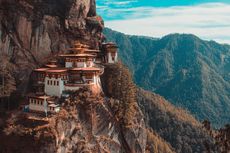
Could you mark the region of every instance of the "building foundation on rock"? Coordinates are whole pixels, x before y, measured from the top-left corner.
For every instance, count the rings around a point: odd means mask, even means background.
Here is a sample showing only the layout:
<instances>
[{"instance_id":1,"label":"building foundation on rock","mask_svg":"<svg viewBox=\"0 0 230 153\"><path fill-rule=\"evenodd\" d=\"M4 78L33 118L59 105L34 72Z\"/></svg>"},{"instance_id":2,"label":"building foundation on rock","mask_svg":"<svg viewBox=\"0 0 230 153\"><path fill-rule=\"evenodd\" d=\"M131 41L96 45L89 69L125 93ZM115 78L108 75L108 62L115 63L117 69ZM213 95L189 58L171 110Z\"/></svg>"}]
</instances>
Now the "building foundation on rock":
<instances>
[{"instance_id":1,"label":"building foundation on rock","mask_svg":"<svg viewBox=\"0 0 230 153\"><path fill-rule=\"evenodd\" d=\"M104 72L104 68L103 64L113 64L117 62L117 48L116 44L112 43L103 43L102 47L102 51L96 49L92 49L87 45L77 42L73 46L73 47L66 50L66 52L58 55L57 59L50 61L41 68L35 69L32 74L33 89L33 93L28 95L29 106L29 110L37 112L42 112L46 111L50 113L55 113L60 110L60 106L57 100L54 101L53 99L59 99L62 97L66 97L66 93L74 91L77 91L81 88L86 87L90 89L94 93L98 93L102 92L100 77Z\"/></svg>"}]
</instances>

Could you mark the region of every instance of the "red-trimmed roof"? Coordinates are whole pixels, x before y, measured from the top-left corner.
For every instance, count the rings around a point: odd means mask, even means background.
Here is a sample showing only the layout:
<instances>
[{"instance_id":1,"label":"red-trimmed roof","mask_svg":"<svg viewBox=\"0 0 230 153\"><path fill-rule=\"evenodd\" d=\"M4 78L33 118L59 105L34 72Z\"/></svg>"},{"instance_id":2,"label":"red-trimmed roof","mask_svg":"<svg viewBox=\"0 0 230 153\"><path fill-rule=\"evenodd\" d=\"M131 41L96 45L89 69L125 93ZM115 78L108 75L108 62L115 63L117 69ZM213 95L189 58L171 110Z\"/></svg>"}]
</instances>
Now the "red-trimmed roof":
<instances>
[{"instance_id":1,"label":"red-trimmed roof","mask_svg":"<svg viewBox=\"0 0 230 153\"><path fill-rule=\"evenodd\" d=\"M87 67L83 68L73 68L69 70L76 71L100 71L101 69L100 68L92 67Z\"/></svg>"},{"instance_id":2,"label":"red-trimmed roof","mask_svg":"<svg viewBox=\"0 0 230 153\"><path fill-rule=\"evenodd\" d=\"M87 54L62 54L58 56L62 57L94 57L97 55Z\"/></svg>"},{"instance_id":3,"label":"red-trimmed roof","mask_svg":"<svg viewBox=\"0 0 230 153\"><path fill-rule=\"evenodd\" d=\"M65 68L52 68L45 71L48 73L58 73L67 72L67 69Z\"/></svg>"},{"instance_id":4,"label":"red-trimmed roof","mask_svg":"<svg viewBox=\"0 0 230 153\"><path fill-rule=\"evenodd\" d=\"M51 64L46 64L45 66L49 68L57 68L57 65Z\"/></svg>"},{"instance_id":5,"label":"red-trimmed roof","mask_svg":"<svg viewBox=\"0 0 230 153\"><path fill-rule=\"evenodd\" d=\"M100 50L88 49L86 49L85 52L100 52Z\"/></svg>"},{"instance_id":6,"label":"red-trimmed roof","mask_svg":"<svg viewBox=\"0 0 230 153\"><path fill-rule=\"evenodd\" d=\"M52 97L44 95L42 96L31 93L31 94L26 95L30 98L41 99L43 100L46 99L50 99Z\"/></svg>"},{"instance_id":7,"label":"red-trimmed roof","mask_svg":"<svg viewBox=\"0 0 230 153\"><path fill-rule=\"evenodd\" d=\"M47 106L52 107L54 107L55 108L60 106L56 104L50 104Z\"/></svg>"},{"instance_id":8,"label":"red-trimmed roof","mask_svg":"<svg viewBox=\"0 0 230 153\"><path fill-rule=\"evenodd\" d=\"M34 71L39 72L46 72L46 70L50 69L48 68L37 68L39 69L34 69Z\"/></svg>"},{"instance_id":9,"label":"red-trimmed roof","mask_svg":"<svg viewBox=\"0 0 230 153\"><path fill-rule=\"evenodd\" d=\"M69 69L65 68L54 67L50 68L39 68L34 70L34 71L39 72L53 73L60 73L65 72Z\"/></svg>"},{"instance_id":10,"label":"red-trimmed roof","mask_svg":"<svg viewBox=\"0 0 230 153\"><path fill-rule=\"evenodd\" d=\"M77 47L73 47L75 48L69 48L66 50L75 50L73 51L78 50L79 50L83 51L87 48Z\"/></svg>"},{"instance_id":11,"label":"red-trimmed roof","mask_svg":"<svg viewBox=\"0 0 230 153\"><path fill-rule=\"evenodd\" d=\"M117 44L112 42L109 42L101 44L107 47L111 46L110 47L118 48Z\"/></svg>"}]
</instances>

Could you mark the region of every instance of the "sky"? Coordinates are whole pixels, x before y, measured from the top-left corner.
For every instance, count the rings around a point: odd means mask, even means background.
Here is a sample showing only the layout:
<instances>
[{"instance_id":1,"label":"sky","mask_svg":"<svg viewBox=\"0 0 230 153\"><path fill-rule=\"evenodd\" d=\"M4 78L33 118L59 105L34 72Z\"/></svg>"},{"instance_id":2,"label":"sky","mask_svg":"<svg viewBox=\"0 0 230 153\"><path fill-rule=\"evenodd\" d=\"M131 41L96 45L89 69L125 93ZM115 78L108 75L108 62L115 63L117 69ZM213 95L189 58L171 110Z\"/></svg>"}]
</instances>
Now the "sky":
<instances>
[{"instance_id":1,"label":"sky","mask_svg":"<svg viewBox=\"0 0 230 153\"><path fill-rule=\"evenodd\" d=\"M226 43L230 44L230 0L97 0L97 10L98 14L102 16L105 21L105 26L117 31L132 35L141 35L160 38L168 34L175 33L185 33L194 34L203 39L208 40L212 40L216 41L220 43Z\"/></svg>"}]
</instances>

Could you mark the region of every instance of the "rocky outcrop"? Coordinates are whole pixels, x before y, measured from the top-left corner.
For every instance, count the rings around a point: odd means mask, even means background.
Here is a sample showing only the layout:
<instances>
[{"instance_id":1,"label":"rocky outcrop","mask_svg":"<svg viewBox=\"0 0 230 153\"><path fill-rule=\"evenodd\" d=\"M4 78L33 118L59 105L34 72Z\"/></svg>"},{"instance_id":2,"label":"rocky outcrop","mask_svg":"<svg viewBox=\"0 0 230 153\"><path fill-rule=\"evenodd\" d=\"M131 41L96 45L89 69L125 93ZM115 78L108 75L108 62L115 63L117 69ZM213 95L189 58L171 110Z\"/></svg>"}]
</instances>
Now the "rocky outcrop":
<instances>
[{"instance_id":1,"label":"rocky outcrop","mask_svg":"<svg viewBox=\"0 0 230 153\"><path fill-rule=\"evenodd\" d=\"M168 150L167 152L172 153L171 149L168 144L158 137L155 133L149 134L150 132L145 127L143 116L139 110L137 110L136 114L133 118L135 123L131 126L124 127L114 114L115 113L112 107L113 100L105 99L99 95L94 95L87 90L84 89L72 95L63 105L62 111L58 114L47 119L42 118L38 115L24 114L20 112L14 112L6 121L5 126L0 134L0 137L6 140L0 144L0 152L15 152L19 153L23 152L25 153L29 152L38 153L44 152L49 153L57 152L58 153L64 153L68 152L71 153L90 152L95 153L99 152L118 153L124 152L131 153L144 153L148 149L147 146L153 146L154 143L158 146L159 142L165 146L159 146L157 150ZM156 142L151 141L150 137L155 137ZM44 114L40 115L44 117Z\"/></svg>"},{"instance_id":2,"label":"rocky outcrop","mask_svg":"<svg viewBox=\"0 0 230 153\"><path fill-rule=\"evenodd\" d=\"M127 126L123 125L123 121L115 115L117 110L112 107L112 100L101 95L94 95L88 91L84 90L76 93L69 99L66 100L62 107L62 111L58 114L47 119L42 118L45 116L27 114L17 111L8 114L1 124L0 138L7 140L0 145L0 152L56 152L60 153L69 152L112 152L116 153L121 152L145 152L147 144L147 135L142 112L137 107L131 121L134 124ZM56 53L64 51L68 47L77 39L91 46L91 48L99 48L103 38L102 32L103 22L102 18L96 15L95 0L0 0L0 59L12 64L14 68L7 71L14 77L17 85L17 90L22 94L26 92L29 78L31 71L48 60L51 56L55 57Z\"/></svg>"},{"instance_id":3,"label":"rocky outcrop","mask_svg":"<svg viewBox=\"0 0 230 153\"><path fill-rule=\"evenodd\" d=\"M114 76L114 78L108 77L108 81L114 82L121 77L127 82L121 89L114 85L111 91L115 90L119 93L124 93L121 95L117 94L114 96L118 96L122 99L113 99L117 97L112 96L107 97L103 94L94 94L88 89L82 89L74 93L68 98L61 102L62 108L59 114L51 115L46 120L44 112L40 114L32 113L24 113L20 111L14 111L4 116L0 116L2 119L0 126L0 138L6 140L0 144L0 152L10 152L25 153L29 152L40 153L44 152L49 153L57 152L58 153L71 153L90 152L94 153L98 152L119 153L143 153L147 152L166 153L173 153L173 148L155 133L146 128L146 124L144 119L144 115L138 106L136 100L132 101L135 96L131 87L132 81L128 75L126 78L127 72L123 67L118 68L115 64L114 66L106 66L111 68L108 68L105 73L114 72L109 74ZM122 76L118 75L120 74L115 71L122 72ZM124 89L128 89L125 94ZM122 97L127 95L127 98Z\"/></svg>"},{"instance_id":4,"label":"rocky outcrop","mask_svg":"<svg viewBox=\"0 0 230 153\"><path fill-rule=\"evenodd\" d=\"M11 63L15 64L17 72L10 72L16 79L18 90L22 93L26 92L27 82L31 70L49 59L49 56L64 50L76 40L79 40L90 45L93 48L99 48L101 41L103 37L101 33L103 26L103 22L101 18L96 15L96 8L94 0L33 0L35 1L27 0L0 0L0 57L3 61L3 55L7 55Z\"/></svg>"},{"instance_id":5,"label":"rocky outcrop","mask_svg":"<svg viewBox=\"0 0 230 153\"><path fill-rule=\"evenodd\" d=\"M160 130L153 125L162 123L168 128L172 128L172 125L167 122L163 121L153 115L156 106L152 104L148 97L138 95L140 99L136 100L136 88L132 81L132 78L127 69L119 65L106 65L103 82L104 94L96 95L85 89L71 94L62 104L60 113L45 118L44 114L30 113L24 113L19 110L0 114L0 139L5 141L0 141L0 152L32 153L79 153L84 152L97 153L143 153L147 152L166 153L174 153L174 149L152 130L155 130L178 150L180 151L176 144L172 143L167 137L170 132ZM95 0L0 0L0 64L10 65L6 70L9 78L13 77L15 79L8 82L16 82L18 92L24 94L27 90L29 77L32 70L45 62L51 57L53 58L59 52L63 51L72 44L75 40L79 40L91 46L91 48L100 48L101 43L104 38L101 32L103 28L103 20L96 13ZM157 113L170 114L175 110L166 112L156 108Z\"/></svg>"}]
</instances>

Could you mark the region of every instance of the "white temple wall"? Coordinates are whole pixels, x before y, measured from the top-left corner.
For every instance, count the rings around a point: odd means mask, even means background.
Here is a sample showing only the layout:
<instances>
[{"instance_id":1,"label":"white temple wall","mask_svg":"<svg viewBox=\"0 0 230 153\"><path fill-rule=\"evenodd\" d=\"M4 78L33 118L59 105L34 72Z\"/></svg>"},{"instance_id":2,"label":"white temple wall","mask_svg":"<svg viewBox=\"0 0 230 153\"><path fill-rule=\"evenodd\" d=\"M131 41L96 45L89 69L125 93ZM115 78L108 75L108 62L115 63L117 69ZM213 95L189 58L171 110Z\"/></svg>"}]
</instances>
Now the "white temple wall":
<instances>
[{"instance_id":1,"label":"white temple wall","mask_svg":"<svg viewBox=\"0 0 230 153\"><path fill-rule=\"evenodd\" d=\"M118 55L116 51L115 58L115 62L114 60L115 64L118 60Z\"/></svg>"},{"instance_id":2,"label":"white temple wall","mask_svg":"<svg viewBox=\"0 0 230 153\"><path fill-rule=\"evenodd\" d=\"M97 78L94 74L93 81L94 82L92 83L97 84Z\"/></svg>"},{"instance_id":3,"label":"white temple wall","mask_svg":"<svg viewBox=\"0 0 230 153\"><path fill-rule=\"evenodd\" d=\"M86 62L77 62L76 64L77 68L82 68L86 67Z\"/></svg>"},{"instance_id":4,"label":"white temple wall","mask_svg":"<svg viewBox=\"0 0 230 153\"><path fill-rule=\"evenodd\" d=\"M64 85L64 81L59 78L55 79L57 78L52 78L46 77L45 80L45 93L50 96L54 96L61 97L62 93L64 90L65 89ZM56 83L54 86L54 81L56 81ZM58 80L59 84L57 86L57 82ZM49 80L49 85L48 83ZM52 81L52 85L51 83Z\"/></svg>"},{"instance_id":5,"label":"white temple wall","mask_svg":"<svg viewBox=\"0 0 230 153\"><path fill-rule=\"evenodd\" d=\"M60 107L52 107L48 106L48 112L54 113L58 113L60 111Z\"/></svg>"},{"instance_id":6,"label":"white temple wall","mask_svg":"<svg viewBox=\"0 0 230 153\"><path fill-rule=\"evenodd\" d=\"M44 105L32 104L30 102L29 107L29 109L35 111L44 111Z\"/></svg>"},{"instance_id":7,"label":"white temple wall","mask_svg":"<svg viewBox=\"0 0 230 153\"><path fill-rule=\"evenodd\" d=\"M117 62L117 57L118 59L117 54L116 52L115 57L113 60L111 52L108 52L107 55L108 63L109 63L113 64Z\"/></svg>"},{"instance_id":8,"label":"white temple wall","mask_svg":"<svg viewBox=\"0 0 230 153\"><path fill-rule=\"evenodd\" d=\"M35 111L45 111L44 108L44 102L43 100L41 104L41 100L31 99L30 100L29 105L29 109ZM39 100L39 104L38 102Z\"/></svg>"},{"instance_id":9,"label":"white temple wall","mask_svg":"<svg viewBox=\"0 0 230 153\"><path fill-rule=\"evenodd\" d=\"M73 63L71 62L65 62L65 66L66 68L70 68L73 67Z\"/></svg>"}]
</instances>

